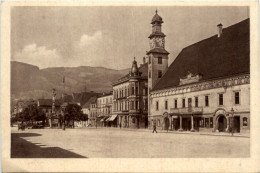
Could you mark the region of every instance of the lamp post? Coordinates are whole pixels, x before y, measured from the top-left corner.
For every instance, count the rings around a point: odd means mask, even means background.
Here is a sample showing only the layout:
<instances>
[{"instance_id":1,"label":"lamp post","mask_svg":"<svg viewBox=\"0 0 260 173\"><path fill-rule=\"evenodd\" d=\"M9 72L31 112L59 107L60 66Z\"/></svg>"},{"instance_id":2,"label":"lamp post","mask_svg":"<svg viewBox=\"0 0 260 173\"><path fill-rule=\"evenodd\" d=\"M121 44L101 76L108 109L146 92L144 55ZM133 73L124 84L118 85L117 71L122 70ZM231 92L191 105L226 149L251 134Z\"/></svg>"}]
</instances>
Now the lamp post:
<instances>
[{"instance_id":1,"label":"lamp post","mask_svg":"<svg viewBox=\"0 0 260 173\"><path fill-rule=\"evenodd\" d=\"M232 127L230 128L232 128L231 132L233 137L234 129L234 109L232 107L231 111L232 119Z\"/></svg>"}]
</instances>

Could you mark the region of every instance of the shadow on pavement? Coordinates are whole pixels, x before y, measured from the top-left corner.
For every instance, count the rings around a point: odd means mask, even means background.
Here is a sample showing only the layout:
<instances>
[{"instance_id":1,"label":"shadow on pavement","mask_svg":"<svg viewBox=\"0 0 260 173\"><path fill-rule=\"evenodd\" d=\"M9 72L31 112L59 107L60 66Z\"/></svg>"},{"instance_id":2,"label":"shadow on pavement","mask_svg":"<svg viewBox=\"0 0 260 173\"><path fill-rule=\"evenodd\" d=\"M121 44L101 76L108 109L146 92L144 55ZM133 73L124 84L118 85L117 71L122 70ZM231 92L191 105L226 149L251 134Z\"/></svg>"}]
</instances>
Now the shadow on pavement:
<instances>
[{"instance_id":1,"label":"shadow on pavement","mask_svg":"<svg viewBox=\"0 0 260 173\"><path fill-rule=\"evenodd\" d=\"M85 157L80 155L64 149L57 147L49 147L43 148L40 146L46 146L44 145L36 145L21 138L22 137L26 137L41 136L40 134L34 133L12 133L11 136L11 158L87 158Z\"/></svg>"}]
</instances>

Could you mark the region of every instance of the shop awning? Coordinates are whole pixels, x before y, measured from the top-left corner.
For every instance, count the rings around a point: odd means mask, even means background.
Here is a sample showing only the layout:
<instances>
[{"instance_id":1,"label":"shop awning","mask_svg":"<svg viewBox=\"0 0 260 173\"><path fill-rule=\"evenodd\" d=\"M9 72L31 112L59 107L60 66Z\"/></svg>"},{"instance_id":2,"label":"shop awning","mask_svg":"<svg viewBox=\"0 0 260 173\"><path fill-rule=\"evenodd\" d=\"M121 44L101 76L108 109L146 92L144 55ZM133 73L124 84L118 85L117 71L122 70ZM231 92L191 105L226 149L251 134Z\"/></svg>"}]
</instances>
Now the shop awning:
<instances>
[{"instance_id":1,"label":"shop awning","mask_svg":"<svg viewBox=\"0 0 260 173\"><path fill-rule=\"evenodd\" d=\"M109 121L111 117L110 117L105 120L108 121Z\"/></svg>"},{"instance_id":2,"label":"shop awning","mask_svg":"<svg viewBox=\"0 0 260 173\"><path fill-rule=\"evenodd\" d=\"M114 121L116 119L117 115L116 113L116 115L112 115L109 119L109 121Z\"/></svg>"}]
</instances>

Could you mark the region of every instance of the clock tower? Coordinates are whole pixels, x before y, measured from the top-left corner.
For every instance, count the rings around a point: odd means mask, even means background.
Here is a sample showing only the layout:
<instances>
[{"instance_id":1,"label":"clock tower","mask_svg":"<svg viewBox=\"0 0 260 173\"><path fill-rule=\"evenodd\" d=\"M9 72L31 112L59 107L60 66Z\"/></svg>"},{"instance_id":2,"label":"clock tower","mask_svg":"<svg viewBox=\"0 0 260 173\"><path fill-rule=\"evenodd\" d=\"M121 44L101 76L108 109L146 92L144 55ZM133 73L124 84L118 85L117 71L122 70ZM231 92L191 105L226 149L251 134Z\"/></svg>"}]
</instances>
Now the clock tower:
<instances>
[{"instance_id":1,"label":"clock tower","mask_svg":"<svg viewBox=\"0 0 260 173\"><path fill-rule=\"evenodd\" d=\"M148 38L150 39L150 49L147 53L148 59L148 84L149 92L155 85L163 75L166 71L168 68L168 54L169 54L165 49L165 39L166 35L162 32L162 25L163 21L161 17L158 14L157 10L156 9L156 13L153 17L151 22L152 26L152 32Z\"/></svg>"}]
</instances>

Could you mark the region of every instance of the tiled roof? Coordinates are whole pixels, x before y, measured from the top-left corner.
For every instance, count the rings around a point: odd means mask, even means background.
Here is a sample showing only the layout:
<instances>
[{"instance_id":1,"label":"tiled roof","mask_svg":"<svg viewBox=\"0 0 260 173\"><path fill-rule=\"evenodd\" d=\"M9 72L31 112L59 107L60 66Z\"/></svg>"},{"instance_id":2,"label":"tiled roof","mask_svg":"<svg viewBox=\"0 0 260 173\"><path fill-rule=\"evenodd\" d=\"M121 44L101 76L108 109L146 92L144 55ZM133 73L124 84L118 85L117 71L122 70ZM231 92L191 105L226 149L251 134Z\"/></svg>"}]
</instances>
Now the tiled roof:
<instances>
[{"instance_id":1,"label":"tiled roof","mask_svg":"<svg viewBox=\"0 0 260 173\"><path fill-rule=\"evenodd\" d=\"M159 90L174 87L179 85L179 78L186 76L189 71L193 74L202 74L202 81L207 81L207 80L240 74L249 73L250 71L250 55L249 36L250 38L249 29L249 24L250 20L247 19L243 21L236 24L223 29L222 35L218 38L217 34L211 37L184 48L170 66L166 72L159 81L154 87L153 90Z\"/></svg>"},{"instance_id":2,"label":"tiled roof","mask_svg":"<svg viewBox=\"0 0 260 173\"><path fill-rule=\"evenodd\" d=\"M91 104L96 102L97 98L97 96L94 96L90 98L82 107L83 108L89 108Z\"/></svg>"}]
</instances>

